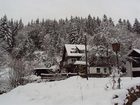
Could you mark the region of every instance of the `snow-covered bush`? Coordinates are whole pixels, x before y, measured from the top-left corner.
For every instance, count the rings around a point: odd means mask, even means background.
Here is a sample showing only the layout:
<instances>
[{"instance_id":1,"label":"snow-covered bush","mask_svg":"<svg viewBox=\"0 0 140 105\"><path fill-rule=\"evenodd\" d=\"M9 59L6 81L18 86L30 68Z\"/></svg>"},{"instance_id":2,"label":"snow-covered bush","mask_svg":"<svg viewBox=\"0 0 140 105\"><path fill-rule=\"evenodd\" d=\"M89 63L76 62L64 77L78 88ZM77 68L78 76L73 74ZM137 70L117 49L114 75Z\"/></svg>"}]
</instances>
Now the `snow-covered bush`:
<instances>
[{"instance_id":1,"label":"snow-covered bush","mask_svg":"<svg viewBox=\"0 0 140 105\"><path fill-rule=\"evenodd\" d=\"M29 75L29 72L30 71L26 70L30 68L26 68L26 65L24 60L22 59L15 59L11 62L10 66L11 70L9 72L9 83L11 88L14 88L20 85L23 85L27 83L28 81L23 78L28 75Z\"/></svg>"},{"instance_id":2,"label":"snow-covered bush","mask_svg":"<svg viewBox=\"0 0 140 105\"><path fill-rule=\"evenodd\" d=\"M111 77L109 81L106 85L106 89L110 88L113 89L117 89L122 87L118 85L120 84L118 83L121 83L121 78L120 78L122 74L120 70L121 69L119 69L115 67L113 67L112 70L112 74L109 76Z\"/></svg>"},{"instance_id":3,"label":"snow-covered bush","mask_svg":"<svg viewBox=\"0 0 140 105\"><path fill-rule=\"evenodd\" d=\"M40 76L32 75L28 75L30 76L25 76L24 79L25 80L29 81L30 83L33 82L41 82L42 81Z\"/></svg>"}]
</instances>

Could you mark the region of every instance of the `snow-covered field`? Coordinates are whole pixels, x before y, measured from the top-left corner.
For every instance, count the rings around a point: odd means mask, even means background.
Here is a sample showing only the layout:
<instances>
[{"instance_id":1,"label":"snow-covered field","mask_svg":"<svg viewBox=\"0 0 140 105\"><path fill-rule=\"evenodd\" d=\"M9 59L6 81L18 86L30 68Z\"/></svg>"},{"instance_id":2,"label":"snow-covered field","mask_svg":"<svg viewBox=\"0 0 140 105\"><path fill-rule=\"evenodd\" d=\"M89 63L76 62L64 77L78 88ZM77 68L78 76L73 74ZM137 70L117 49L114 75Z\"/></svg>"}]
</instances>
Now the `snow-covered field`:
<instances>
[{"instance_id":1,"label":"snow-covered field","mask_svg":"<svg viewBox=\"0 0 140 105\"><path fill-rule=\"evenodd\" d=\"M111 89L106 89L106 83L109 87L110 83L110 78L89 78L89 80L79 77L72 77L70 78L65 80L52 82L36 83L31 83L24 86L20 86L13 90L8 93L4 94L0 96L0 105L113 105L114 102L119 102L120 104L123 103L125 94L127 93L126 88L128 88L134 85L135 84L140 84L140 78L122 78L122 82L121 83L122 89L118 90L119 89L113 90L110 88ZM115 100L113 100L113 98L115 94L119 94L121 97Z\"/></svg>"}]
</instances>

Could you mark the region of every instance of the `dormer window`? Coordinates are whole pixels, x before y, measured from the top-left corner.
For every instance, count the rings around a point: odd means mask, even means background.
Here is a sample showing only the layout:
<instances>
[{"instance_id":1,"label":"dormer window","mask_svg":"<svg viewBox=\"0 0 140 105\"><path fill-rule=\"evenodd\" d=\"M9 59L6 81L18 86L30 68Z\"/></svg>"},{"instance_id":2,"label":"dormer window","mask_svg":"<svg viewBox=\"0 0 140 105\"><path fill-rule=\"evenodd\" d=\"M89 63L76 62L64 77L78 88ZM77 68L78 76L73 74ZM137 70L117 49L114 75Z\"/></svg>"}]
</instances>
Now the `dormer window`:
<instances>
[{"instance_id":1,"label":"dormer window","mask_svg":"<svg viewBox=\"0 0 140 105\"><path fill-rule=\"evenodd\" d=\"M74 50L72 51L69 52L71 53L76 53L76 51Z\"/></svg>"},{"instance_id":2,"label":"dormer window","mask_svg":"<svg viewBox=\"0 0 140 105\"><path fill-rule=\"evenodd\" d=\"M71 48L71 51L69 52L73 53L77 53L78 52L76 48Z\"/></svg>"}]
</instances>

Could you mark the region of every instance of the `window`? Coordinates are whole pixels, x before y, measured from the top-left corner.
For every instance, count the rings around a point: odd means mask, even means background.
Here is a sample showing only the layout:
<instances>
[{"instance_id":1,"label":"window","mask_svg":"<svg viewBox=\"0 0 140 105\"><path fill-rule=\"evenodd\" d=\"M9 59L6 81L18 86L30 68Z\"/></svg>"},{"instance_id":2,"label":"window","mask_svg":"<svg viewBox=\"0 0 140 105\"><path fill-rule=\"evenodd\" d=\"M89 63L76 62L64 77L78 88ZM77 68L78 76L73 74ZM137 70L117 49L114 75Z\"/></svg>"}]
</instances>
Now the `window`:
<instances>
[{"instance_id":1,"label":"window","mask_svg":"<svg viewBox=\"0 0 140 105\"><path fill-rule=\"evenodd\" d=\"M100 68L95 69L97 70L97 73L100 73Z\"/></svg>"},{"instance_id":2,"label":"window","mask_svg":"<svg viewBox=\"0 0 140 105\"><path fill-rule=\"evenodd\" d=\"M71 59L73 63L74 62L76 61L76 58L73 58Z\"/></svg>"},{"instance_id":3,"label":"window","mask_svg":"<svg viewBox=\"0 0 140 105\"><path fill-rule=\"evenodd\" d=\"M112 72L111 68L109 68L109 74L113 73Z\"/></svg>"},{"instance_id":4,"label":"window","mask_svg":"<svg viewBox=\"0 0 140 105\"><path fill-rule=\"evenodd\" d=\"M70 51L70 53L77 53L75 52L77 51L74 50Z\"/></svg>"},{"instance_id":5,"label":"window","mask_svg":"<svg viewBox=\"0 0 140 105\"><path fill-rule=\"evenodd\" d=\"M71 53L76 53L76 48L71 48L70 54Z\"/></svg>"},{"instance_id":6,"label":"window","mask_svg":"<svg viewBox=\"0 0 140 105\"><path fill-rule=\"evenodd\" d=\"M104 68L104 73L107 73L107 68Z\"/></svg>"}]
</instances>

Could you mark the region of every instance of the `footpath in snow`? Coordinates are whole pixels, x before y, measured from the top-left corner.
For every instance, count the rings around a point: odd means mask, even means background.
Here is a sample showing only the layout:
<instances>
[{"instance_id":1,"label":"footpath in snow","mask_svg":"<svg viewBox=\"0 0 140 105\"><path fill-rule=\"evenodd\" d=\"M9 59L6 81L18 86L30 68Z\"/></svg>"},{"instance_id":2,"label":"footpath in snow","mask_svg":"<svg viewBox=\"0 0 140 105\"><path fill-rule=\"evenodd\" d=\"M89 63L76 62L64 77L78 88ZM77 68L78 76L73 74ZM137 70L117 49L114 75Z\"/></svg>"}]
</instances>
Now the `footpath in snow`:
<instances>
[{"instance_id":1,"label":"footpath in snow","mask_svg":"<svg viewBox=\"0 0 140 105\"><path fill-rule=\"evenodd\" d=\"M0 96L0 105L113 105L114 101L112 99L116 93L122 94L126 92L126 88L134 84L136 84L140 83L140 78L132 78L134 79L128 78L122 78L122 82L121 83L122 89L118 90L107 89L105 88L106 84L109 84L110 78L89 78L89 80L79 77L72 77L70 78L65 80L59 81L50 82L38 83L34 83L28 84L24 86L20 86L16 88L8 93L4 94ZM118 100L120 103L124 100ZM139 104L135 104L133 105L137 105Z\"/></svg>"}]
</instances>

